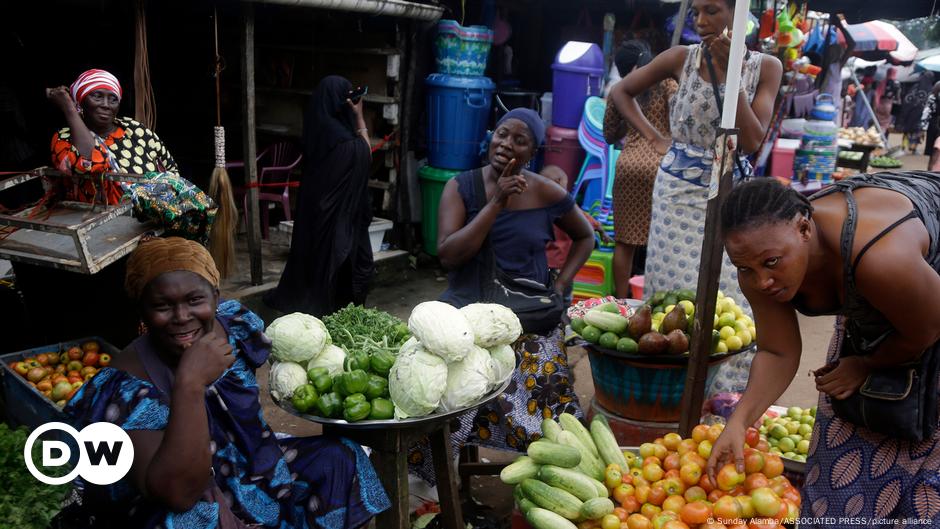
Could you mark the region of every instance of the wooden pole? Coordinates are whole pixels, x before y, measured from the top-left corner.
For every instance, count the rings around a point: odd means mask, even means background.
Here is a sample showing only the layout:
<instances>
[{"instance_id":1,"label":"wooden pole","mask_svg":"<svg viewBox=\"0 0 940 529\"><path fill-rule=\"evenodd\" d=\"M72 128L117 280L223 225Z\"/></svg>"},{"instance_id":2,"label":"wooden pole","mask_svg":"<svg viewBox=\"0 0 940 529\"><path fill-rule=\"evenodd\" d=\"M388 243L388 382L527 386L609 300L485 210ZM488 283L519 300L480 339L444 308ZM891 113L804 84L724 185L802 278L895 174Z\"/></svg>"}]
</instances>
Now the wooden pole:
<instances>
[{"instance_id":1,"label":"wooden pole","mask_svg":"<svg viewBox=\"0 0 940 529\"><path fill-rule=\"evenodd\" d=\"M247 233L250 264L250 276L252 285L260 285L262 281L262 269L261 240L257 183L258 179L256 159L255 93L254 9L253 3L246 1L243 5L244 22L241 43L242 59L241 78L242 82L243 148L244 169L248 195L247 207L248 219Z\"/></svg>"},{"instance_id":2,"label":"wooden pole","mask_svg":"<svg viewBox=\"0 0 940 529\"><path fill-rule=\"evenodd\" d=\"M737 131L734 127L736 120L737 96L742 79L741 73L745 54L745 31L734 31L729 54L725 93L731 95L722 102L721 127L718 132L714 151L719 157L711 175L708 198L696 296L696 302L689 362L681 406L679 433L684 437L690 437L692 428L700 422L711 345L719 278L721 272L723 248L720 226L720 207L732 184L735 151L737 147ZM733 28L745 28L749 2L738 0L735 6Z\"/></svg>"},{"instance_id":3,"label":"wooden pole","mask_svg":"<svg viewBox=\"0 0 940 529\"><path fill-rule=\"evenodd\" d=\"M680 6L677 19L676 20L676 25L672 36L671 47L679 45L681 38L681 34L684 28L684 23L687 16L690 0L682 0Z\"/></svg>"}]
</instances>

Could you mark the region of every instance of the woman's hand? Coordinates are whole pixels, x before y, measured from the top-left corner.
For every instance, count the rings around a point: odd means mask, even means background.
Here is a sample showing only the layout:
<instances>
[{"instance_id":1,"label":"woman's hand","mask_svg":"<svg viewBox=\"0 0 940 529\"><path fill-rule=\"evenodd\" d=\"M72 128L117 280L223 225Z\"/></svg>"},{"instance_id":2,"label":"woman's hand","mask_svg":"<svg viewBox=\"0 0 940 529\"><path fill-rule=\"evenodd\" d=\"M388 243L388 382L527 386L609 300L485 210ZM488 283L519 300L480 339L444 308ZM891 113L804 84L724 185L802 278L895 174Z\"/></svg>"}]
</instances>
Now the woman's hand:
<instances>
[{"instance_id":1,"label":"woman's hand","mask_svg":"<svg viewBox=\"0 0 940 529\"><path fill-rule=\"evenodd\" d=\"M708 51L711 55L713 60L713 64L720 79L715 82L722 82L728 69L728 64L730 53L730 47L731 43L730 32L705 39L703 43Z\"/></svg>"},{"instance_id":2,"label":"woman's hand","mask_svg":"<svg viewBox=\"0 0 940 529\"><path fill-rule=\"evenodd\" d=\"M841 357L837 363L828 365L814 372L817 390L840 400L846 399L854 393L862 386L869 375L870 371L863 357L857 356Z\"/></svg>"},{"instance_id":3,"label":"woman's hand","mask_svg":"<svg viewBox=\"0 0 940 529\"><path fill-rule=\"evenodd\" d=\"M527 182L524 176L515 172L518 165L517 159L513 158L504 168L497 181L498 190L493 200L501 207L505 207L510 197L523 193L527 186Z\"/></svg>"},{"instance_id":4,"label":"woman's hand","mask_svg":"<svg viewBox=\"0 0 940 529\"><path fill-rule=\"evenodd\" d=\"M734 462L739 473L744 473L744 450L746 426L732 417L728 422L721 434L712 446L711 454L707 462L706 470L713 483L716 483L715 478L716 468L728 462Z\"/></svg>"},{"instance_id":5,"label":"woman's hand","mask_svg":"<svg viewBox=\"0 0 940 529\"><path fill-rule=\"evenodd\" d=\"M46 88L46 97L65 114L67 115L71 112L77 112L77 106L75 102L72 98L69 89L63 85L55 88Z\"/></svg>"},{"instance_id":6,"label":"woman's hand","mask_svg":"<svg viewBox=\"0 0 940 529\"><path fill-rule=\"evenodd\" d=\"M660 136L653 140L652 143L654 150L660 155L664 155L668 152L671 147L671 139L665 136L660 135Z\"/></svg>"},{"instance_id":7,"label":"woman's hand","mask_svg":"<svg viewBox=\"0 0 940 529\"><path fill-rule=\"evenodd\" d=\"M177 376L180 380L205 387L211 385L227 369L232 365L235 359L232 347L228 341L224 331L219 328L218 324L214 324L214 331L201 337L185 350L177 368Z\"/></svg>"},{"instance_id":8,"label":"woman's hand","mask_svg":"<svg viewBox=\"0 0 940 529\"><path fill-rule=\"evenodd\" d=\"M354 102L348 98L345 102L351 107L353 111L357 121L357 128L365 128L365 124L363 114L363 99L361 98Z\"/></svg>"}]
</instances>

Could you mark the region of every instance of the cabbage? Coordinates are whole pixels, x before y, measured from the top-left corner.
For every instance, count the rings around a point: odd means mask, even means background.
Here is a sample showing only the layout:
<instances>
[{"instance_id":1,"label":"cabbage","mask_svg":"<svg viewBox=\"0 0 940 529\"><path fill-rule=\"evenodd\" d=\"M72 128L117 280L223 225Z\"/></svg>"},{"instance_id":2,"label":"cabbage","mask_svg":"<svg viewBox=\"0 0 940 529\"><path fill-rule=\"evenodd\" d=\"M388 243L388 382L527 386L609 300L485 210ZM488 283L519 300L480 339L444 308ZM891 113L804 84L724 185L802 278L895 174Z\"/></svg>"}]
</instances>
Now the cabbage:
<instances>
[{"instance_id":1,"label":"cabbage","mask_svg":"<svg viewBox=\"0 0 940 529\"><path fill-rule=\"evenodd\" d=\"M508 308L499 304L485 303L474 303L461 308L460 312L466 317L474 335L474 343L480 347L489 348L498 345L510 344L516 341L522 333L521 323L516 315Z\"/></svg>"},{"instance_id":2,"label":"cabbage","mask_svg":"<svg viewBox=\"0 0 940 529\"><path fill-rule=\"evenodd\" d=\"M441 410L446 411L451 411L468 406L476 402L486 395L493 383L493 375L491 365L491 358L488 350L475 346L463 360L448 365L447 380L447 386L441 401Z\"/></svg>"},{"instance_id":3,"label":"cabbage","mask_svg":"<svg viewBox=\"0 0 940 529\"><path fill-rule=\"evenodd\" d=\"M330 377L343 372L346 354L344 350L336 345L331 344L326 346L322 352L307 364L307 370L319 367L323 367L328 369Z\"/></svg>"},{"instance_id":4,"label":"cabbage","mask_svg":"<svg viewBox=\"0 0 940 529\"><path fill-rule=\"evenodd\" d=\"M299 312L295 312L276 319L267 328L265 333L272 341L272 358L277 361L306 362L318 356L332 341L326 328L322 321L313 316Z\"/></svg>"},{"instance_id":5,"label":"cabbage","mask_svg":"<svg viewBox=\"0 0 940 529\"><path fill-rule=\"evenodd\" d=\"M413 335L419 340L426 350L441 357L446 363L450 363L462 360L474 347L474 336L469 324L461 312L451 305L436 301L422 302L414 308L409 318L408 325Z\"/></svg>"},{"instance_id":6,"label":"cabbage","mask_svg":"<svg viewBox=\"0 0 940 529\"><path fill-rule=\"evenodd\" d=\"M299 364L292 362L276 362L271 366L269 378L269 384L271 395L275 400L290 399L297 388L307 383L307 379L306 370Z\"/></svg>"},{"instance_id":7,"label":"cabbage","mask_svg":"<svg viewBox=\"0 0 940 529\"><path fill-rule=\"evenodd\" d=\"M428 415L436 409L446 388L448 368L443 359L426 351L422 345L414 337L403 345L389 373L388 381L390 397L395 406L395 417L401 419Z\"/></svg>"},{"instance_id":8,"label":"cabbage","mask_svg":"<svg viewBox=\"0 0 940 529\"><path fill-rule=\"evenodd\" d=\"M493 386L499 386L514 373L516 366L516 356L513 348L509 345L499 345L489 349L491 368L493 372Z\"/></svg>"}]
</instances>

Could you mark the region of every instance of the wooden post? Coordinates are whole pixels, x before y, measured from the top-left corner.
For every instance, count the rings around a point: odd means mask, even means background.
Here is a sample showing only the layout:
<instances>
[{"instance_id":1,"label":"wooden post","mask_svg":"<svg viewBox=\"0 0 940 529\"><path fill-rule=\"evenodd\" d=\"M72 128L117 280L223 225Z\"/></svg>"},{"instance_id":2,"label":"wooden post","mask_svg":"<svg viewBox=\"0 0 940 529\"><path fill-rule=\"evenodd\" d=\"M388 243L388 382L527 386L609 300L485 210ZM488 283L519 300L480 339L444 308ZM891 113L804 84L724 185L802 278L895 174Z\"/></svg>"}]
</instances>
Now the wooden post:
<instances>
[{"instance_id":1,"label":"wooden post","mask_svg":"<svg viewBox=\"0 0 940 529\"><path fill-rule=\"evenodd\" d=\"M258 286L262 283L261 239L258 197L258 188L253 185L258 183L256 156L255 95L254 79L255 75L254 28L254 4L246 1L243 5L244 21L241 44L242 59L241 78L242 82L243 148L244 169L248 195L247 208L248 224L247 228L251 283Z\"/></svg>"},{"instance_id":2,"label":"wooden post","mask_svg":"<svg viewBox=\"0 0 940 529\"><path fill-rule=\"evenodd\" d=\"M697 289L688 368L680 407L681 411L679 433L684 438L691 438L691 431L700 421L705 389L709 359L712 349L712 338L719 280L723 260L722 256L723 246L721 235L720 216L721 199L730 191L734 166L733 159L734 153L728 150L726 141L721 141L724 147L720 157L721 163L721 175L717 188L717 194L710 197L706 207L705 229L702 247ZM718 137L725 139L736 132L723 130Z\"/></svg>"},{"instance_id":3,"label":"wooden post","mask_svg":"<svg viewBox=\"0 0 940 529\"><path fill-rule=\"evenodd\" d=\"M679 45L681 38L681 34L684 28L684 23L687 16L690 0L682 0L680 6L677 19L676 20L676 26L672 35L671 48Z\"/></svg>"}]
</instances>

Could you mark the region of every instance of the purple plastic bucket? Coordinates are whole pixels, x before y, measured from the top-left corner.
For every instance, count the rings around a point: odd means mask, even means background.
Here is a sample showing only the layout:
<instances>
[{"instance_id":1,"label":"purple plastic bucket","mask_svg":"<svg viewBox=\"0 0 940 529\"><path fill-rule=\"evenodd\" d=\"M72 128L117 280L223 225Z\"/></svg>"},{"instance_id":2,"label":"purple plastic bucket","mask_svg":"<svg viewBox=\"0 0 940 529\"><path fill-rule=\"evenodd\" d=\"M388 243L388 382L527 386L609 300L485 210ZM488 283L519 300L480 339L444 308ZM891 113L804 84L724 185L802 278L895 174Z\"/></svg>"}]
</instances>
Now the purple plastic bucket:
<instances>
[{"instance_id":1,"label":"purple plastic bucket","mask_svg":"<svg viewBox=\"0 0 940 529\"><path fill-rule=\"evenodd\" d=\"M576 129L580 123L586 99L590 96L600 96L604 72L603 52L597 44L574 41L570 41L564 45L557 55L553 66L553 97L552 124L558 127Z\"/></svg>"}]
</instances>

